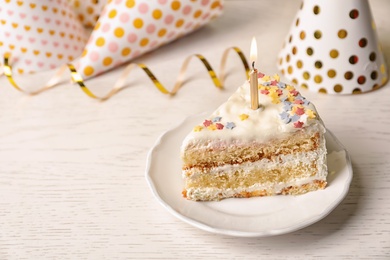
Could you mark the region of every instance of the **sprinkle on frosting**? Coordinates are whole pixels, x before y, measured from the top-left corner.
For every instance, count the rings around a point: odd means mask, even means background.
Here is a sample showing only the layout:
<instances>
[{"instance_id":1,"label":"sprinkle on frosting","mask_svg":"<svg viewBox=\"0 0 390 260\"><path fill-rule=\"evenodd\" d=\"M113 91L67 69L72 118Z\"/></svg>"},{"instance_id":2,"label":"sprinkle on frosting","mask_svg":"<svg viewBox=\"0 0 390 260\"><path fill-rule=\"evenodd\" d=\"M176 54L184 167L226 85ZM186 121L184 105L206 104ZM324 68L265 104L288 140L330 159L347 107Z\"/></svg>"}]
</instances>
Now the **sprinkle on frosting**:
<instances>
[{"instance_id":1,"label":"sprinkle on frosting","mask_svg":"<svg viewBox=\"0 0 390 260\"><path fill-rule=\"evenodd\" d=\"M306 113L310 119L314 119L316 116L315 112L313 110L309 109L308 110L307 108Z\"/></svg>"},{"instance_id":2,"label":"sprinkle on frosting","mask_svg":"<svg viewBox=\"0 0 390 260\"><path fill-rule=\"evenodd\" d=\"M225 126L222 122L222 117L220 116L215 116L215 117L210 120L211 119L205 119L202 125L195 126L193 130L195 132L199 132L203 130L203 129L213 131L218 130L222 130L225 128L231 130L237 126L233 123L235 122L226 122Z\"/></svg>"},{"instance_id":3,"label":"sprinkle on frosting","mask_svg":"<svg viewBox=\"0 0 390 260\"><path fill-rule=\"evenodd\" d=\"M226 128L231 130L237 126L233 123L235 122L227 122L226 127Z\"/></svg>"},{"instance_id":4,"label":"sprinkle on frosting","mask_svg":"<svg viewBox=\"0 0 390 260\"><path fill-rule=\"evenodd\" d=\"M283 110L286 111L290 111L292 109L292 105L290 101L285 101L283 102L284 104Z\"/></svg>"},{"instance_id":5,"label":"sprinkle on frosting","mask_svg":"<svg viewBox=\"0 0 390 260\"><path fill-rule=\"evenodd\" d=\"M286 84L282 82L278 82L277 86L282 89L286 88Z\"/></svg>"},{"instance_id":6,"label":"sprinkle on frosting","mask_svg":"<svg viewBox=\"0 0 390 260\"><path fill-rule=\"evenodd\" d=\"M296 99L294 102L294 104L297 104L302 105L304 103L303 100L299 99Z\"/></svg>"},{"instance_id":7,"label":"sprinkle on frosting","mask_svg":"<svg viewBox=\"0 0 390 260\"><path fill-rule=\"evenodd\" d=\"M268 97L270 101L269 103L275 104L279 114L278 118L282 124L290 125L289 128L301 128L310 123L310 121L317 117L314 108L310 106L310 101L303 97L295 87L281 82L279 75L269 76L258 71L259 84L258 88L261 95ZM225 122L220 114L215 114L210 118L204 120L203 124L199 125L194 128L194 132L199 132L203 130L208 130L212 131L219 130L231 130L241 125L236 121L237 125L233 122ZM251 113L246 114L244 113L237 115L242 122L246 120L252 121L257 119L250 118ZM240 110L243 112L246 110ZM226 117L225 120L229 120Z\"/></svg>"},{"instance_id":8,"label":"sprinkle on frosting","mask_svg":"<svg viewBox=\"0 0 390 260\"><path fill-rule=\"evenodd\" d=\"M215 124L217 129L220 130L222 130L224 127L224 125L220 123L217 123Z\"/></svg>"},{"instance_id":9,"label":"sprinkle on frosting","mask_svg":"<svg viewBox=\"0 0 390 260\"><path fill-rule=\"evenodd\" d=\"M210 120L205 120L203 123L203 124L205 127L209 127L212 123L212 121Z\"/></svg>"},{"instance_id":10,"label":"sprinkle on frosting","mask_svg":"<svg viewBox=\"0 0 390 260\"><path fill-rule=\"evenodd\" d=\"M291 116L290 119L291 117L291 122L294 123L298 121L300 117L299 116L295 114L296 115Z\"/></svg>"},{"instance_id":11,"label":"sprinkle on frosting","mask_svg":"<svg viewBox=\"0 0 390 260\"><path fill-rule=\"evenodd\" d=\"M220 122L222 118L223 117L218 116L216 118L215 116L212 120L212 122L217 123L215 122Z\"/></svg>"},{"instance_id":12,"label":"sprinkle on frosting","mask_svg":"<svg viewBox=\"0 0 390 260\"><path fill-rule=\"evenodd\" d=\"M240 120L243 121L249 118L249 115L245 114L240 114L242 115L239 115Z\"/></svg>"},{"instance_id":13,"label":"sprinkle on frosting","mask_svg":"<svg viewBox=\"0 0 390 260\"><path fill-rule=\"evenodd\" d=\"M217 130L217 128L215 124L212 124L208 126L207 129L212 130L212 131Z\"/></svg>"},{"instance_id":14,"label":"sprinkle on frosting","mask_svg":"<svg viewBox=\"0 0 390 260\"><path fill-rule=\"evenodd\" d=\"M266 89L261 89L260 92L261 94L268 95L269 93L270 92Z\"/></svg>"},{"instance_id":15,"label":"sprinkle on frosting","mask_svg":"<svg viewBox=\"0 0 390 260\"><path fill-rule=\"evenodd\" d=\"M297 128L302 128L302 127L304 123L300 121L298 121L294 123L294 127Z\"/></svg>"},{"instance_id":16,"label":"sprinkle on frosting","mask_svg":"<svg viewBox=\"0 0 390 260\"><path fill-rule=\"evenodd\" d=\"M195 126L193 130L194 132L198 132L202 131L203 127L198 125L199 126Z\"/></svg>"},{"instance_id":17,"label":"sprinkle on frosting","mask_svg":"<svg viewBox=\"0 0 390 260\"><path fill-rule=\"evenodd\" d=\"M279 82L280 78L277 74L271 77L265 75L261 73L262 77L262 81L259 85L259 89L261 94L268 96L273 104L278 104L282 101L283 112L279 114L281 119L285 124L294 123L294 128L302 128L306 121L304 120L299 121L303 115L305 118L314 119L316 116L314 111L308 108L310 102L300 95L300 94L294 87L290 85L286 85L285 83Z\"/></svg>"},{"instance_id":18,"label":"sprinkle on frosting","mask_svg":"<svg viewBox=\"0 0 390 260\"><path fill-rule=\"evenodd\" d=\"M289 85L288 86L287 84L286 89L290 91L295 89L293 86Z\"/></svg>"},{"instance_id":19,"label":"sprinkle on frosting","mask_svg":"<svg viewBox=\"0 0 390 260\"><path fill-rule=\"evenodd\" d=\"M291 119L289 113L285 112L287 111L282 111L284 112L280 113L280 116L284 123L289 124L287 123L291 122Z\"/></svg>"},{"instance_id":20,"label":"sprinkle on frosting","mask_svg":"<svg viewBox=\"0 0 390 260\"><path fill-rule=\"evenodd\" d=\"M271 88L269 93L269 97L270 97L273 104L277 104L280 103L279 95L277 91L275 90L277 89Z\"/></svg>"},{"instance_id":21,"label":"sprinkle on frosting","mask_svg":"<svg viewBox=\"0 0 390 260\"><path fill-rule=\"evenodd\" d=\"M293 89L294 90L290 90L290 92L293 96L297 96L299 93L297 90Z\"/></svg>"},{"instance_id":22,"label":"sprinkle on frosting","mask_svg":"<svg viewBox=\"0 0 390 260\"><path fill-rule=\"evenodd\" d=\"M303 107L297 107L295 113L298 115L303 115L305 112Z\"/></svg>"},{"instance_id":23,"label":"sprinkle on frosting","mask_svg":"<svg viewBox=\"0 0 390 260\"><path fill-rule=\"evenodd\" d=\"M265 74L262 78L263 81L265 82L270 81L270 76L266 75Z\"/></svg>"}]
</instances>

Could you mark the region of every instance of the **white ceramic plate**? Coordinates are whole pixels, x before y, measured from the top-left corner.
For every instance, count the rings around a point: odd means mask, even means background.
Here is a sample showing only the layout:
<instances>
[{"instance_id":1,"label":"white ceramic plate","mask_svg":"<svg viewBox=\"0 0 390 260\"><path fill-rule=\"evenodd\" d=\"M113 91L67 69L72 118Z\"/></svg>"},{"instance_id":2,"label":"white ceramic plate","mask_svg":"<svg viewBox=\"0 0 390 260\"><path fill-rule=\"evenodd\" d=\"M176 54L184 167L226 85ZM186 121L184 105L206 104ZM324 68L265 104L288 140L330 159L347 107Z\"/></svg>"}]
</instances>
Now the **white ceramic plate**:
<instances>
[{"instance_id":1,"label":"white ceramic plate","mask_svg":"<svg viewBox=\"0 0 390 260\"><path fill-rule=\"evenodd\" d=\"M210 202L198 202L190 201L182 197L183 182L181 172L180 146L186 135L209 114L205 113L187 118L178 126L168 131L161 136L148 154L146 174L147 181L155 197L170 213L182 220L196 227L210 232L234 236L249 237L259 237L277 235L292 232L312 224L327 216L346 196L352 179L352 165L348 154L343 146L328 129L326 135L328 154L328 185L326 189L297 196L280 196L245 198L234 198Z\"/></svg>"}]
</instances>

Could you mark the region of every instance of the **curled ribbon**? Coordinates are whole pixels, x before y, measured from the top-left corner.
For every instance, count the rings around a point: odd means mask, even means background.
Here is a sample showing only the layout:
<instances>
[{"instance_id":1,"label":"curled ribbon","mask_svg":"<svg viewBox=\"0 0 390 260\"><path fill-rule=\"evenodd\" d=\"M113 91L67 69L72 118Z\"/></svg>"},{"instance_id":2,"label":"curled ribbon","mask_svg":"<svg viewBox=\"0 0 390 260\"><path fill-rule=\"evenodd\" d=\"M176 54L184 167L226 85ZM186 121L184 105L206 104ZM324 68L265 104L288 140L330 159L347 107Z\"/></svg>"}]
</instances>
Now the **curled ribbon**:
<instances>
[{"instance_id":1,"label":"curled ribbon","mask_svg":"<svg viewBox=\"0 0 390 260\"><path fill-rule=\"evenodd\" d=\"M70 70L72 81L78 84L85 94L90 97L98 100L103 101L108 99L126 87L125 85L127 77L135 66L141 68L159 91L164 94L175 95L183 85L185 75L189 64L193 57L198 58L206 68L210 77L217 88L224 89L225 69L229 52L233 51L237 53L245 69L246 76L248 79L250 68L243 52L237 47L230 47L224 51L220 65L220 72L218 77L214 70L204 56L200 54L195 54L187 57L183 63L173 89L170 91L162 84L145 64L131 63L125 67L121 75L112 88L107 94L101 97L94 94L85 84L83 79L76 69L74 65L70 64L67 64L60 67L55 74L44 86L37 90L30 92L25 90L18 85L13 77L12 71L12 67L10 64L10 56L7 52L4 57L4 73L13 87L22 92L28 95L35 95L52 88L59 83L63 74L67 68Z\"/></svg>"}]
</instances>

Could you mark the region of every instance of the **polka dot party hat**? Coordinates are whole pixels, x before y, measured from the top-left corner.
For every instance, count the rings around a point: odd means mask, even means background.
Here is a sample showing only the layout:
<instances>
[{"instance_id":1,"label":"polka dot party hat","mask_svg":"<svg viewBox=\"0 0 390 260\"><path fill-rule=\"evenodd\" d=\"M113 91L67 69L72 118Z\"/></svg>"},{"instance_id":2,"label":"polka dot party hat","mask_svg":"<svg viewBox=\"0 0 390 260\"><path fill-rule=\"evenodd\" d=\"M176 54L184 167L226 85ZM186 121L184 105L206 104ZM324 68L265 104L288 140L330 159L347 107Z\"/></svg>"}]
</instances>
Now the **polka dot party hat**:
<instances>
[{"instance_id":1,"label":"polka dot party hat","mask_svg":"<svg viewBox=\"0 0 390 260\"><path fill-rule=\"evenodd\" d=\"M107 0L68 0L73 7L77 16L78 20L85 26L89 27L93 27L97 21L101 12L103 8L107 2Z\"/></svg>"},{"instance_id":2,"label":"polka dot party hat","mask_svg":"<svg viewBox=\"0 0 390 260\"><path fill-rule=\"evenodd\" d=\"M66 0L39 1L35 0L5 0L0 6L0 54L2 58L8 52L11 56L13 67L19 74L53 69L66 63L71 61L80 56L87 40L88 35L79 21L76 16L73 9Z\"/></svg>"},{"instance_id":3,"label":"polka dot party hat","mask_svg":"<svg viewBox=\"0 0 390 260\"><path fill-rule=\"evenodd\" d=\"M325 1L319 0L304 0L294 20L279 56L278 67L287 78L296 84L315 92L335 94L355 94L374 90L384 85L388 79L388 72L383 53L377 36L375 24L371 13L369 4L367 0L329 0Z\"/></svg>"},{"instance_id":4,"label":"polka dot party hat","mask_svg":"<svg viewBox=\"0 0 390 260\"><path fill-rule=\"evenodd\" d=\"M204 25L222 13L222 2L219 0L207 0L189 1L167 0L146 1L138 0L111 0L104 8L88 42L78 63L78 70L84 79L90 78L152 50L162 45L172 41Z\"/></svg>"}]
</instances>

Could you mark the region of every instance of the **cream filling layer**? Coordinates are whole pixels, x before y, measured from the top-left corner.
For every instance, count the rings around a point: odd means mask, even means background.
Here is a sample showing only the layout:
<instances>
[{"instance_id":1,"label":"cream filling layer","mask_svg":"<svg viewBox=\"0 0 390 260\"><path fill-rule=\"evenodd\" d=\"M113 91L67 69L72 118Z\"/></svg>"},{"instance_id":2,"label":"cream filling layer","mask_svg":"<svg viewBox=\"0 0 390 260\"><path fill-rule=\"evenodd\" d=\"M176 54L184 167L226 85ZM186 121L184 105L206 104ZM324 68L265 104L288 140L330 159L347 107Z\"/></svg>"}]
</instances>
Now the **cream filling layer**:
<instances>
[{"instance_id":1,"label":"cream filling layer","mask_svg":"<svg viewBox=\"0 0 390 260\"><path fill-rule=\"evenodd\" d=\"M266 190L268 192L273 194L277 194L281 193L283 189L292 186L299 186L310 183L316 180L326 181L326 176L315 176L307 178L301 179L297 179L293 181L286 183L277 183L255 184L249 187L243 187L232 189L207 188L190 188L186 189L186 195L189 199L204 200L233 197L235 194L243 192L250 192Z\"/></svg>"},{"instance_id":2,"label":"cream filling layer","mask_svg":"<svg viewBox=\"0 0 390 260\"><path fill-rule=\"evenodd\" d=\"M233 164L235 165L228 164L221 166L204 169L202 168L192 168L188 170L184 170L182 174L183 178L189 178L196 177L200 174L211 174L215 175L226 174L231 174L235 173L238 169L242 170L247 174L256 169L269 170L282 167L291 167L296 166L300 164L311 164L315 161L318 171L318 177L326 176L327 173L326 168L326 151L321 147L314 151L300 153L298 154L292 154L275 156L273 160L265 159L259 160L255 162L247 162L240 164Z\"/></svg>"}]
</instances>

